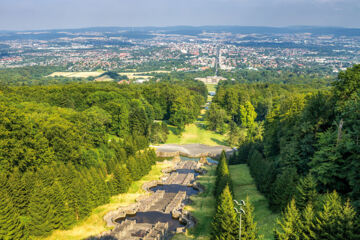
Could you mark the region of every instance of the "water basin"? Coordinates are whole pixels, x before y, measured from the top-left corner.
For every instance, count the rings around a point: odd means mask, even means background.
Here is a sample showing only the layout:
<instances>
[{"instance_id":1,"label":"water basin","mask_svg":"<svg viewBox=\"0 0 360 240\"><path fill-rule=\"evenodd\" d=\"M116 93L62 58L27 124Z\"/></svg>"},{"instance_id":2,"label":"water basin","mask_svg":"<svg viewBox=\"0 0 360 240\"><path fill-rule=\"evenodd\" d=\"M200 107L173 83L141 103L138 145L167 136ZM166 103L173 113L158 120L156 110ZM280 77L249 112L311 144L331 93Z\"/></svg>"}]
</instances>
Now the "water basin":
<instances>
[{"instance_id":1,"label":"water basin","mask_svg":"<svg viewBox=\"0 0 360 240\"><path fill-rule=\"evenodd\" d=\"M175 184L167 184L163 185L158 185L149 189L154 192L155 192L158 190L163 190L167 193L177 193L180 191L185 191L188 197L189 196L194 195L199 193L200 192L196 189L195 188L183 185Z\"/></svg>"},{"instance_id":2,"label":"water basin","mask_svg":"<svg viewBox=\"0 0 360 240\"><path fill-rule=\"evenodd\" d=\"M175 231L179 227L183 227L184 225L177 219L172 218L171 214L164 213L156 211L150 211L148 212L139 212L134 215L128 215L124 218L120 218L115 221L118 223L120 223L126 219L129 220L136 220L137 223L142 223L155 224L158 222L167 222L169 225L169 230L171 231Z\"/></svg>"}]
</instances>

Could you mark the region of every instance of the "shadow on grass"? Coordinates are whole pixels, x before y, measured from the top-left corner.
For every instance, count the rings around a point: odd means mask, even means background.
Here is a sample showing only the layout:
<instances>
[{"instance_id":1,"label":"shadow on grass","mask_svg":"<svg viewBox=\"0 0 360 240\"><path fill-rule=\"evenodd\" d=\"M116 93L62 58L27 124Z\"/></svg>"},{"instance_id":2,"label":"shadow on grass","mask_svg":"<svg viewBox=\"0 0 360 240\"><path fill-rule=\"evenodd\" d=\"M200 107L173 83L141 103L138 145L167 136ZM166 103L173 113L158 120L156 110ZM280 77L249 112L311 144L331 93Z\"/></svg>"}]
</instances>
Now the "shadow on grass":
<instances>
[{"instance_id":1,"label":"shadow on grass","mask_svg":"<svg viewBox=\"0 0 360 240\"><path fill-rule=\"evenodd\" d=\"M204 130L208 130L207 127L207 125L201 122L200 122L196 124L198 128Z\"/></svg>"},{"instance_id":2,"label":"shadow on grass","mask_svg":"<svg viewBox=\"0 0 360 240\"><path fill-rule=\"evenodd\" d=\"M116 240L118 239L112 236L103 236L101 237L92 237L85 239L88 240Z\"/></svg>"},{"instance_id":3,"label":"shadow on grass","mask_svg":"<svg viewBox=\"0 0 360 240\"><path fill-rule=\"evenodd\" d=\"M168 129L170 130L172 134L177 136L179 137L182 135L178 133L180 132L179 131L177 127L171 126L168 125Z\"/></svg>"},{"instance_id":4,"label":"shadow on grass","mask_svg":"<svg viewBox=\"0 0 360 240\"><path fill-rule=\"evenodd\" d=\"M213 138L210 139L219 145L229 146L228 145L226 141L223 141Z\"/></svg>"}]
</instances>

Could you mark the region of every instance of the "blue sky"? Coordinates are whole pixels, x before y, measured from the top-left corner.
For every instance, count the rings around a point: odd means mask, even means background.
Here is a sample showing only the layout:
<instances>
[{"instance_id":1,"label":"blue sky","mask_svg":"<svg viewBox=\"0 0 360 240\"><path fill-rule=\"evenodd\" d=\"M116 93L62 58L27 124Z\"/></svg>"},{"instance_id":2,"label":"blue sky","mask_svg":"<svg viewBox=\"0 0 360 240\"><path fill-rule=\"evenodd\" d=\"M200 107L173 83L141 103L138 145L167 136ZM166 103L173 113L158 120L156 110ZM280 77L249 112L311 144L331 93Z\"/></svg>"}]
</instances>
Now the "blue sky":
<instances>
[{"instance_id":1,"label":"blue sky","mask_svg":"<svg viewBox=\"0 0 360 240\"><path fill-rule=\"evenodd\" d=\"M0 0L0 30L20 30L66 28L90 27L99 26L163 26L186 25L231 25L254 26L278 26L301 25L360 27L360 0Z\"/></svg>"}]
</instances>

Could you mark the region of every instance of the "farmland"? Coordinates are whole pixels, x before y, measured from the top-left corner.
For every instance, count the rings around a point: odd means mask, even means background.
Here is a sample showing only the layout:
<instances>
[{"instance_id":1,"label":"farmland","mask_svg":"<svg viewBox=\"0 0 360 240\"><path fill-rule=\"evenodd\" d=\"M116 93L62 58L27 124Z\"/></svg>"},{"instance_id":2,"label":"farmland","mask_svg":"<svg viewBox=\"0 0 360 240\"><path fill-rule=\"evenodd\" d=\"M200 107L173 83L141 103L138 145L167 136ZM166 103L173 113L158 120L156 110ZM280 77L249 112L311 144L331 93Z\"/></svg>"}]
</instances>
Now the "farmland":
<instances>
[{"instance_id":1,"label":"farmland","mask_svg":"<svg viewBox=\"0 0 360 240\"><path fill-rule=\"evenodd\" d=\"M99 77L102 73L103 75L104 71L94 71L90 72L55 72L49 75L49 77L58 77L56 76L63 77L76 78ZM118 72L119 75L126 76L130 79L134 79L143 78L145 79L153 77L149 74L160 73L170 73L170 71L150 71L148 72Z\"/></svg>"}]
</instances>

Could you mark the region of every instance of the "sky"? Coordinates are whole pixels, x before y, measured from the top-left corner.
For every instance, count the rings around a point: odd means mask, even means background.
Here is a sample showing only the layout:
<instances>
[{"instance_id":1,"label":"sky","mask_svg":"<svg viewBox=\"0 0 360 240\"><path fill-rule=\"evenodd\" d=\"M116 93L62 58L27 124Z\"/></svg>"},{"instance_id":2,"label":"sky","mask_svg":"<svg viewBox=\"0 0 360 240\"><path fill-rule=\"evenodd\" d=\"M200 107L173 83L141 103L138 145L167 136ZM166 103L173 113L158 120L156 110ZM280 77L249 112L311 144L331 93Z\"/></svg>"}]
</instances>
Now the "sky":
<instances>
[{"instance_id":1,"label":"sky","mask_svg":"<svg viewBox=\"0 0 360 240\"><path fill-rule=\"evenodd\" d=\"M30 30L108 26L134 27L139 26L165 26L188 25L194 26L211 25L267 26L291 26L296 25L319 26L336 26L360 28L360 0L0 0L0 30Z\"/></svg>"}]
</instances>

